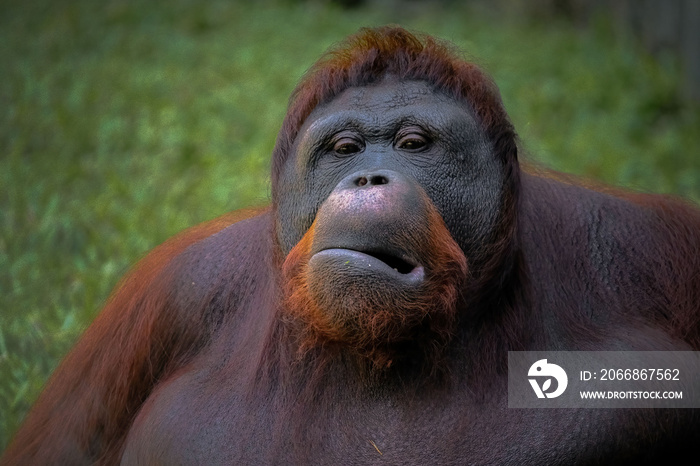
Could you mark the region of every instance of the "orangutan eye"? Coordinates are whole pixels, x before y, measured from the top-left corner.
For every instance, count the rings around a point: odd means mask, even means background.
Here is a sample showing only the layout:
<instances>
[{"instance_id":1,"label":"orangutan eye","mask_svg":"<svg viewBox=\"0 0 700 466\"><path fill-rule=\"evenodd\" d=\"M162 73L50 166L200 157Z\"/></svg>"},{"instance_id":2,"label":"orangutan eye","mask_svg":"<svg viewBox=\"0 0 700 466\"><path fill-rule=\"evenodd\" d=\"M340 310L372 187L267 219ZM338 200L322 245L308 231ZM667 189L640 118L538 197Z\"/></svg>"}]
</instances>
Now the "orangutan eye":
<instances>
[{"instance_id":1,"label":"orangutan eye","mask_svg":"<svg viewBox=\"0 0 700 466\"><path fill-rule=\"evenodd\" d=\"M430 143L429 139L425 136L418 133L412 132L400 137L395 145L400 149L411 151L419 150L424 148Z\"/></svg>"},{"instance_id":2,"label":"orangutan eye","mask_svg":"<svg viewBox=\"0 0 700 466\"><path fill-rule=\"evenodd\" d=\"M333 150L336 154L343 155L352 155L360 152L364 149L362 143L353 138L344 137L337 140L333 146Z\"/></svg>"}]
</instances>

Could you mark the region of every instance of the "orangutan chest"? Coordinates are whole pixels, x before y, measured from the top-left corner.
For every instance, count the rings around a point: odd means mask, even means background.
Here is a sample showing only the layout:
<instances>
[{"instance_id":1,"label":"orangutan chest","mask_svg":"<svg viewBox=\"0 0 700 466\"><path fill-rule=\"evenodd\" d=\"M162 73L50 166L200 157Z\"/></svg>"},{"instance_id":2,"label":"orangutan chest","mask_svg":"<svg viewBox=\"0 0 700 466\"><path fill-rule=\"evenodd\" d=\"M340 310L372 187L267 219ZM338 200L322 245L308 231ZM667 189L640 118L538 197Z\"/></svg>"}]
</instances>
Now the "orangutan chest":
<instances>
[{"instance_id":1,"label":"orangutan chest","mask_svg":"<svg viewBox=\"0 0 700 466\"><path fill-rule=\"evenodd\" d=\"M279 387L270 387L252 392L244 389L246 381L233 379L224 384L203 380L194 374L185 374L156 390L139 413L126 441L121 464L469 464L594 464L603 457L631 459L648 451L643 445L648 442L623 433L646 424L649 429L659 420L622 410L543 410L508 409L505 394L497 393L475 400L464 391L444 391L432 399L368 393L362 398L347 387L336 387L332 392L320 390L314 402L309 402L309 392L288 392ZM667 442L671 440L660 435L656 441ZM616 432L616 441L611 440L610 432Z\"/></svg>"}]
</instances>

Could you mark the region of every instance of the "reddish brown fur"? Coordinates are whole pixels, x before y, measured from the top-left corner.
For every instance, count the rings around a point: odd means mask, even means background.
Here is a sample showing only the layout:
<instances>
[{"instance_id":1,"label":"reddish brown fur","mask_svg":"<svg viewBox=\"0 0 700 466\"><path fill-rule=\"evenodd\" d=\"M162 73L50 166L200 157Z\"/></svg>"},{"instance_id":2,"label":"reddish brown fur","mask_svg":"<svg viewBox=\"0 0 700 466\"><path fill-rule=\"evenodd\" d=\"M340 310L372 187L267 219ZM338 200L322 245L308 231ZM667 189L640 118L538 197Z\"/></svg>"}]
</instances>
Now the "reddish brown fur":
<instances>
[{"instance_id":1,"label":"reddish brown fur","mask_svg":"<svg viewBox=\"0 0 700 466\"><path fill-rule=\"evenodd\" d=\"M658 303L658 308L665 310L658 323L671 334L687 342L694 348L700 348L700 312L697 312L700 301L700 241L692 241L700 229L700 212L695 204L675 196L653 194L630 190L604 184L595 180L555 171L532 164L524 168L528 173L574 186L583 186L591 190L607 194L633 203L651 211L658 217L659 221L653 234L658 241L653 255L660 264L660 269L654 271L656 292L661 296L672 297L671 301ZM676 277L686 277L679 281Z\"/></svg>"},{"instance_id":2,"label":"reddish brown fur","mask_svg":"<svg viewBox=\"0 0 700 466\"><path fill-rule=\"evenodd\" d=\"M317 303L309 289L309 271L307 267L315 229L311 227L287 257L282 268L285 300L283 312L298 321L299 349L302 354L312 348L323 346L328 348L338 343L344 351L354 351L373 362L376 368L382 368L392 364L398 356L392 345L402 341L410 340L430 344L430 350L424 365L432 370L439 369L440 348L445 346L453 335L460 295L467 278L467 262L464 254L449 233L442 219L434 207L430 205L429 221L430 235L426 247L428 261L424 264L427 272L425 293L400 301L389 302L381 296L368 297L366 291L358 291L358 298L346 312L353 315L353 330L348 332L345 323L331 321L328 306L339 306L339 303ZM415 334L419 330L428 333L417 339Z\"/></svg>"},{"instance_id":3,"label":"reddish brown fur","mask_svg":"<svg viewBox=\"0 0 700 466\"><path fill-rule=\"evenodd\" d=\"M3 457L3 464L22 464L20 458L33 458L34 464L50 464L57 458L82 456L81 451L96 457L98 464L118 464L122 443L134 416L157 382L185 363L210 336L205 316L200 313L173 315L168 312L172 293L170 261L191 245L241 220L261 213L263 209L248 209L231 213L183 232L155 249L137 265L116 289L103 310L76 346L57 369Z\"/></svg>"},{"instance_id":4,"label":"reddish brown fur","mask_svg":"<svg viewBox=\"0 0 700 466\"><path fill-rule=\"evenodd\" d=\"M658 280L658 290L662 296L670 298L670 300L658 303L659 309L667 310L663 313L660 323L671 335L687 342L695 349L700 348L700 287L700 240L692 241L700 231L700 212L695 205L678 198L617 190L617 196L652 210L660 218L659 227L654 233L659 240L659 247L655 252L662 266L657 272Z\"/></svg>"}]
</instances>

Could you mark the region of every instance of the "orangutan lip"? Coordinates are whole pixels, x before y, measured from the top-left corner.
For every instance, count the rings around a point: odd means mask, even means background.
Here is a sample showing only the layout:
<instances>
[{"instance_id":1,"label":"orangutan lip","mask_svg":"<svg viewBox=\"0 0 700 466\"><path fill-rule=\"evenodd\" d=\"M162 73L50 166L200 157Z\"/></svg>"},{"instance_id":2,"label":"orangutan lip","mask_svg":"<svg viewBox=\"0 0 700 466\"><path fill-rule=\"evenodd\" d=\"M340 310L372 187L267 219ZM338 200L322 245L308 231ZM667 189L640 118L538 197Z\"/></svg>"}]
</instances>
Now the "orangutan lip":
<instances>
[{"instance_id":1,"label":"orangutan lip","mask_svg":"<svg viewBox=\"0 0 700 466\"><path fill-rule=\"evenodd\" d=\"M416 266L399 257L384 252L366 251L357 251L359 252L375 258L384 263L394 270L401 274L407 274L411 272Z\"/></svg>"},{"instance_id":2,"label":"orangutan lip","mask_svg":"<svg viewBox=\"0 0 700 466\"><path fill-rule=\"evenodd\" d=\"M405 259L383 251L361 251L352 249L340 248L329 248L318 252L313 256L319 258L324 257L335 260L344 265L352 264L355 266L374 270L392 275L406 284L418 284L424 280L425 272L423 266L414 264Z\"/></svg>"}]
</instances>

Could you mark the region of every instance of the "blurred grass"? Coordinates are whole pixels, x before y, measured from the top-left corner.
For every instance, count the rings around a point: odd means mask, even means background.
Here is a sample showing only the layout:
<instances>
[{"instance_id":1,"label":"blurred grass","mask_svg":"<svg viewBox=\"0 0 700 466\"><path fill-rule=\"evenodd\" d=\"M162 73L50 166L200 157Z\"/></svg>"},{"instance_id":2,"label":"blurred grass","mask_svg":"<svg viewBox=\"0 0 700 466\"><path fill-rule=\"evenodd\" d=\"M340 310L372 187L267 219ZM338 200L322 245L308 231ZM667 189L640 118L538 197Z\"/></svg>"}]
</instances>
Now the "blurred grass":
<instances>
[{"instance_id":1,"label":"blurred grass","mask_svg":"<svg viewBox=\"0 0 700 466\"><path fill-rule=\"evenodd\" d=\"M677 193L700 201L700 110L677 96L678 77L673 66L660 66L631 45L614 40L610 25L603 19L587 32L557 20L540 21L500 16L486 10L462 7L446 11L439 5L417 7L384 2L382 7L345 10L323 2L259 2L255 5L226 1L89 1L13 0L0 3L0 314L0 451L4 448L52 370L96 314L114 285L135 261L154 246L184 228L236 208L267 202L269 158L289 93L306 68L330 45L362 26L397 23L454 41L493 73L528 153L546 165L608 182L652 191Z\"/></svg>"}]
</instances>

